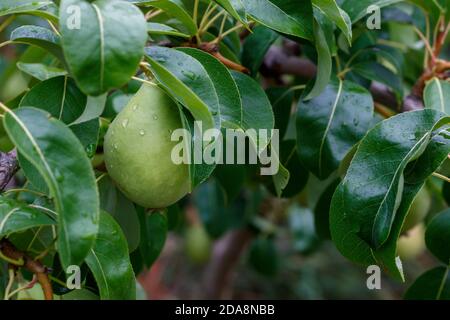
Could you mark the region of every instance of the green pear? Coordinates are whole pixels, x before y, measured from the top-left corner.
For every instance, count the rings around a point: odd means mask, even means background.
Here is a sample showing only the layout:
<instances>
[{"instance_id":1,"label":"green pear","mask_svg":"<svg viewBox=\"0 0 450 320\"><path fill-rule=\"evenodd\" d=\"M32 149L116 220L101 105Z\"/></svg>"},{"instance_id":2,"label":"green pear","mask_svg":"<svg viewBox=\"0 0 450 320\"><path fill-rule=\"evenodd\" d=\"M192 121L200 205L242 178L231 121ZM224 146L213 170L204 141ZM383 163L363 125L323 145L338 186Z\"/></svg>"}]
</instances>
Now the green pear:
<instances>
[{"instance_id":1,"label":"green pear","mask_svg":"<svg viewBox=\"0 0 450 320\"><path fill-rule=\"evenodd\" d=\"M193 263L198 264L202 264L208 261L210 257L211 253L211 241L209 236L206 231L202 225L194 225L186 228L185 241L185 249L187 255Z\"/></svg>"},{"instance_id":2,"label":"green pear","mask_svg":"<svg viewBox=\"0 0 450 320\"><path fill-rule=\"evenodd\" d=\"M104 150L105 162L108 172L119 188L130 200L146 208L164 208L176 202L188 193L190 188L189 169L187 164L175 164L171 157L173 148L180 142L171 140L171 135L174 130L183 128L178 106L164 91L155 85L143 84L139 90L131 99L124 109L120 112L111 124L104 138Z\"/></svg>"},{"instance_id":3,"label":"green pear","mask_svg":"<svg viewBox=\"0 0 450 320\"><path fill-rule=\"evenodd\" d=\"M400 237L397 243L397 254L401 259L406 260L411 260L415 258L423 252L424 252L426 248L425 239L425 227L423 223L421 223L410 230L405 234Z\"/></svg>"},{"instance_id":4,"label":"green pear","mask_svg":"<svg viewBox=\"0 0 450 320\"><path fill-rule=\"evenodd\" d=\"M406 232L424 220L428 213L430 209L431 205L431 195L424 185L418 193L414 199L407 215L404 223L402 227L402 232Z\"/></svg>"}]
</instances>

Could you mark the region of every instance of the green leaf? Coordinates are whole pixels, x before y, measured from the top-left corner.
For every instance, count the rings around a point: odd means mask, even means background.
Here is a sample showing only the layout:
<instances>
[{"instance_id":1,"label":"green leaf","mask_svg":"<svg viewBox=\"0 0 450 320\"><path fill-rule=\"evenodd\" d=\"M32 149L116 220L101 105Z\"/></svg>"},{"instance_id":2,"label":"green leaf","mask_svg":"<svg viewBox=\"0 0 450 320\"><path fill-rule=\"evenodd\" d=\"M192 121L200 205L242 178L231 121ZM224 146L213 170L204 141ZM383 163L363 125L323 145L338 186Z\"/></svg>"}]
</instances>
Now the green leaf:
<instances>
[{"instance_id":1,"label":"green leaf","mask_svg":"<svg viewBox=\"0 0 450 320\"><path fill-rule=\"evenodd\" d=\"M301 207L297 205L293 205L289 210L288 214L289 222L289 226L293 239L293 246L294 250L303 254L307 254L312 252L319 244L319 240L316 234L315 229L314 217L313 213L309 208Z\"/></svg>"},{"instance_id":2,"label":"green leaf","mask_svg":"<svg viewBox=\"0 0 450 320\"><path fill-rule=\"evenodd\" d=\"M90 300L99 300L99 298L96 294L86 289L82 288L80 289L74 290L61 296L59 300L85 300L83 301Z\"/></svg>"},{"instance_id":3,"label":"green leaf","mask_svg":"<svg viewBox=\"0 0 450 320\"><path fill-rule=\"evenodd\" d=\"M141 231L140 251L145 264L149 269L161 253L166 241L168 230L168 220L165 212L160 212L158 211L148 214L141 208L138 212L139 216Z\"/></svg>"},{"instance_id":4,"label":"green leaf","mask_svg":"<svg viewBox=\"0 0 450 320\"><path fill-rule=\"evenodd\" d=\"M216 180L211 180L206 183L200 185L194 192L194 200L204 226L207 231L213 238L217 238L224 234L228 230L229 226L227 223L226 210L225 206L226 202L225 192Z\"/></svg>"},{"instance_id":5,"label":"green leaf","mask_svg":"<svg viewBox=\"0 0 450 320\"><path fill-rule=\"evenodd\" d=\"M106 103L107 95L106 93L99 96L88 96L87 99L86 105L81 115L75 120L70 124L72 125L84 123L97 118L103 113Z\"/></svg>"},{"instance_id":6,"label":"green leaf","mask_svg":"<svg viewBox=\"0 0 450 320\"><path fill-rule=\"evenodd\" d=\"M17 28L13 30L10 36L10 40L16 43L22 43L37 46L49 52L59 59L60 61L64 62L64 57L60 45L60 41L59 37L55 33L48 29L43 27L31 25L25 25Z\"/></svg>"},{"instance_id":7,"label":"green leaf","mask_svg":"<svg viewBox=\"0 0 450 320\"><path fill-rule=\"evenodd\" d=\"M330 228L330 210L332 198L335 191L341 180L336 179L326 188L320 196L318 200L314 209L315 219L314 218L315 224L315 229L318 236L322 239L331 239Z\"/></svg>"},{"instance_id":8,"label":"green leaf","mask_svg":"<svg viewBox=\"0 0 450 320\"><path fill-rule=\"evenodd\" d=\"M195 119L184 109L180 109L180 113L182 120L183 128L189 131L191 140L190 155L195 155L196 145L201 147L201 151L203 155L203 153L206 147L203 146L203 136L201 133L200 126L195 123ZM215 164L206 164L204 161L198 162L194 159L189 166L189 175L191 183L191 191L198 185L205 181L212 173L217 165Z\"/></svg>"},{"instance_id":9,"label":"green leaf","mask_svg":"<svg viewBox=\"0 0 450 320\"><path fill-rule=\"evenodd\" d=\"M450 300L450 278L449 267L438 267L424 273L424 274L420 276L406 292L404 298L408 300Z\"/></svg>"},{"instance_id":10,"label":"green leaf","mask_svg":"<svg viewBox=\"0 0 450 320\"><path fill-rule=\"evenodd\" d=\"M425 107L433 109L438 110L445 113L450 114L450 83L445 81L439 80L438 78L434 78L428 82L425 88L424 95Z\"/></svg>"},{"instance_id":11,"label":"green leaf","mask_svg":"<svg viewBox=\"0 0 450 320\"><path fill-rule=\"evenodd\" d=\"M287 174L287 183L279 186L273 185L276 195L288 198L293 197L302 191L306 185L309 177L309 172L302 166L298 152L296 140L282 140L279 147L280 151L279 159L280 163L280 171L287 171L280 174ZM277 174L273 177L274 183L276 180ZM271 190L272 186L270 186Z\"/></svg>"},{"instance_id":12,"label":"green leaf","mask_svg":"<svg viewBox=\"0 0 450 320\"><path fill-rule=\"evenodd\" d=\"M108 300L131 300L136 298L135 278L129 258L129 254L126 240L119 226L109 214L102 212L100 216L100 223L99 232L94 246L90 251L85 260L93 274L99 288L101 299Z\"/></svg>"},{"instance_id":13,"label":"green leaf","mask_svg":"<svg viewBox=\"0 0 450 320\"><path fill-rule=\"evenodd\" d=\"M150 65L157 79L168 92L189 110L195 119L202 122L205 129L214 127L214 120L211 112L218 112L218 98L214 94L214 87L206 71L200 63L195 59L180 51L172 49L152 46L145 49L146 53L146 58Z\"/></svg>"},{"instance_id":14,"label":"green leaf","mask_svg":"<svg viewBox=\"0 0 450 320\"><path fill-rule=\"evenodd\" d=\"M129 252L133 252L139 245L140 241L140 227L138 215L133 203L124 196L115 186L110 178L107 176L102 178L101 178L98 184L100 199L100 205L101 209L113 216L118 224L119 224L124 235L127 240Z\"/></svg>"},{"instance_id":15,"label":"green leaf","mask_svg":"<svg viewBox=\"0 0 450 320\"><path fill-rule=\"evenodd\" d=\"M113 119L119 112L123 110L125 106L126 106L133 96L135 94L127 93L126 93L121 90L117 90L107 97L107 99L104 111L103 110L102 116L108 118Z\"/></svg>"},{"instance_id":16,"label":"green leaf","mask_svg":"<svg viewBox=\"0 0 450 320\"><path fill-rule=\"evenodd\" d=\"M98 228L99 206L98 193L91 165L81 144L72 132L62 123L41 110L32 108L20 108L13 111L8 110L4 119L4 126L9 136L19 151L38 171L45 180L52 196L58 216L58 247L62 265L66 268L72 264L80 264L86 256L94 243Z\"/></svg>"},{"instance_id":17,"label":"green leaf","mask_svg":"<svg viewBox=\"0 0 450 320\"><path fill-rule=\"evenodd\" d=\"M380 8L397 3L404 0L344 0L343 5L342 3L341 8L347 12L351 19L352 23L354 23L363 18L367 13L367 9L372 5L378 6Z\"/></svg>"},{"instance_id":18,"label":"green leaf","mask_svg":"<svg viewBox=\"0 0 450 320\"><path fill-rule=\"evenodd\" d=\"M450 150L446 125L450 119L433 110L422 110L413 112L404 113L388 119L376 125L361 142L344 179L337 189L332 199L330 221L332 239L342 254L351 260L364 264L380 264L399 280L403 278L400 261L396 257L396 246L404 220L414 199L426 180L441 164Z\"/></svg>"},{"instance_id":19,"label":"green leaf","mask_svg":"<svg viewBox=\"0 0 450 320\"><path fill-rule=\"evenodd\" d=\"M450 243L450 210L447 210L439 214L431 220L427 227L426 232L425 238L427 247L433 254L445 264L448 265L450 264L450 250L448 247L448 243Z\"/></svg>"},{"instance_id":20,"label":"green leaf","mask_svg":"<svg viewBox=\"0 0 450 320\"><path fill-rule=\"evenodd\" d=\"M373 113L373 102L370 93L362 87L349 81L333 80L318 97L305 101L300 100L297 113L297 140L300 157L305 166L320 179L325 179L338 168L339 164L348 152L364 135L369 128Z\"/></svg>"},{"instance_id":21,"label":"green leaf","mask_svg":"<svg viewBox=\"0 0 450 320\"><path fill-rule=\"evenodd\" d=\"M49 194L49 190L45 180L44 179L39 172L30 161L28 161L26 157L25 157L19 152L18 151L17 156L20 167L23 171L25 176L33 189L40 192L45 194Z\"/></svg>"},{"instance_id":22,"label":"green leaf","mask_svg":"<svg viewBox=\"0 0 450 320\"><path fill-rule=\"evenodd\" d=\"M44 81L54 77L63 76L67 75L67 71L59 68L50 66L40 63L29 63L17 62L17 68L23 72L41 81Z\"/></svg>"},{"instance_id":23,"label":"green leaf","mask_svg":"<svg viewBox=\"0 0 450 320\"><path fill-rule=\"evenodd\" d=\"M80 117L85 107L88 98L79 90L75 83L75 81L67 76L60 76L58 77L52 78L39 83L30 89L31 90L25 94L20 103L20 107L33 107L42 109L48 112L54 117L62 121L68 125Z\"/></svg>"},{"instance_id":24,"label":"green leaf","mask_svg":"<svg viewBox=\"0 0 450 320\"><path fill-rule=\"evenodd\" d=\"M245 7L244 4L245 0L215 0L218 4L224 8L229 14L239 21L244 25L247 26L248 22L247 20Z\"/></svg>"},{"instance_id":25,"label":"green leaf","mask_svg":"<svg viewBox=\"0 0 450 320\"><path fill-rule=\"evenodd\" d=\"M190 35L188 35L177 30L176 29L164 24L148 22L147 25L147 32L150 34L163 35L176 36L186 38L190 38Z\"/></svg>"},{"instance_id":26,"label":"green leaf","mask_svg":"<svg viewBox=\"0 0 450 320\"><path fill-rule=\"evenodd\" d=\"M320 11L314 8L314 23L313 27L314 33L315 43L317 54L317 67L318 65L317 73L314 85L310 92L305 98L305 101L316 97L323 92L330 81L332 69L332 59L330 47L327 38L326 33L333 34L333 30L330 27L330 23Z\"/></svg>"},{"instance_id":27,"label":"green leaf","mask_svg":"<svg viewBox=\"0 0 450 320\"><path fill-rule=\"evenodd\" d=\"M89 158L92 158L95 154L97 147L99 137L100 127L100 122L98 118L96 118L91 120L77 124L73 124L69 126L69 127L79 140L84 148Z\"/></svg>"},{"instance_id":28,"label":"green leaf","mask_svg":"<svg viewBox=\"0 0 450 320\"><path fill-rule=\"evenodd\" d=\"M274 127L279 130L279 135L280 139L285 139L286 133L290 120L291 113L295 95L294 96L294 91L289 88L279 87L271 87L266 90L266 94L270 101L274 113L275 123Z\"/></svg>"},{"instance_id":29,"label":"green leaf","mask_svg":"<svg viewBox=\"0 0 450 320\"><path fill-rule=\"evenodd\" d=\"M400 75L396 74L381 64L376 62L370 61L364 61L356 64L351 67L352 71L367 79L377 81L381 83L385 84L392 89L395 93L398 99L401 99L403 96L403 87L401 81Z\"/></svg>"},{"instance_id":30,"label":"green leaf","mask_svg":"<svg viewBox=\"0 0 450 320\"><path fill-rule=\"evenodd\" d=\"M99 95L110 90L121 86L128 82L131 77L135 73L143 53L144 46L147 39L147 31L146 22L141 11L132 4L122 1L113 1L99 0L90 2L85 0L61 0L60 16L61 24L62 45L65 57L70 70L81 90L88 95ZM71 6L79 6L81 22L79 27L70 23L74 19L67 9Z\"/></svg>"},{"instance_id":31,"label":"green leaf","mask_svg":"<svg viewBox=\"0 0 450 320\"><path fill-rule=\"evenodd\" d=\"M302 38L309 40L313 40L312 21L312 6L310 0L299 0L294 2L287 0L254 0L250 1L245 1L244 4L248 14L256 21L270 28L282 33Z\"/></svg>"},{"instance_id":32,"label":"green leaf","mask_svg":"<svg viewBox=\"0 0 450 320\"><path fill-rule=\"evenodd\" d=\"M260 236L252 241L249 251L249 263L255 270L261 274L269 277L273 277L279 272L280 266L280 258L276 247L273 239L264 236Z\"/></svg>"},{"instance_id":33,"label":"green leaf","mask_svg":"<svg viewBox=\"0 0 450 320\"><path fill-rule=\"evenodd\" d=\"M226 127L235 128L241 126L242 118L242 106L239 93L238 88L229 70L215 58L209 54L197 49L187 48L180 48L178 50L189 55L198 61L203 67L207 73L214 87L213 92L218 100L218 109L210 103L211 113L215 116L216 128Z\"/></svg>"},{"instance_id":34,"label":"green leaf","mask_svg":"<svg viewBox=\"0 0 450 320\"><path fill-rule=\"evenodd\" d=\"M269 135L271 130L274 128L275 121L274 116L270 102L265 93L257 81L246 75L233 70L232 75L237 85L240 95L243 109L242 112L242 118L241 127L244 131L250 129L260 130L261 129L266 129ZM258 154L265 149L269 142L270 138L268 139L263 135L258 137L256 142L251 136L250 138L253 142L254 146L257 146Z\"/></svg>"},{"instance_id":35,"label":"green leaf","mask_svg":"<svg viewBox=\"0 0 450 320\"><path fill-rule=\"evenodd\" d=\"M22 232L23 231L32 228L42 226L54 225L55 221L53 216L44 210L41 210L35 207L10 199L4 197L0 197L0 238L7 236L12 233Z\"/></svg>"},{"instance_id":36,"label":"green leaf","mask_svg":"<svg viewBox=\"0 0 450 320\"><path fill-rule=\"evenodd\" d=\"M129 2L134 3L138 5L148 5L162 10L171 18L178 20L180 23L186 30L181 30L192 36L197 33L197 27L195 23L192 18L183 6L178 1L174 0L126 0Z\"/></svg>"},{"instance_id":37,"label":"green leaf","mask_svg":"<svg viewBox=\"0 0 450 320\"><path fill-rule=\"evenodd\" d=\"M3 0L0 4L0 16L8 15L13 14L28 14L37 16L45 18L50 20L56 24L58 20L57 13L57 7L52 1L46 0L37 1L35 0Z\"/></svg>"},{"instance_id":38,"label":"green leaf","mask_svg":"<svg viewBox=\"0 0 450 320\"><path fill-rule=\"evenodd\" d=\"M264 60L265 55L273 43L279 38L279 34L275 32L271 29L264 26L257 26L251 31L253 31L245 40L243 47L242 56L242 64L247 67L250 71L253 77L256 76L257 73Z\"/></svg>"},{"instance_id":39,"label":"green leaf","mask_svg":"<svg viewBox=\"0 0 450 320\"><path fill-rule=\"evenodd\" d=\"M313 7L318 9L330 20L336 24L336 25L342 32L346 38L349 44L351 44L352 36L352 24L350 18L346 12L339 7L335 0L312 0Z\"/></svg>"}]
</instances>

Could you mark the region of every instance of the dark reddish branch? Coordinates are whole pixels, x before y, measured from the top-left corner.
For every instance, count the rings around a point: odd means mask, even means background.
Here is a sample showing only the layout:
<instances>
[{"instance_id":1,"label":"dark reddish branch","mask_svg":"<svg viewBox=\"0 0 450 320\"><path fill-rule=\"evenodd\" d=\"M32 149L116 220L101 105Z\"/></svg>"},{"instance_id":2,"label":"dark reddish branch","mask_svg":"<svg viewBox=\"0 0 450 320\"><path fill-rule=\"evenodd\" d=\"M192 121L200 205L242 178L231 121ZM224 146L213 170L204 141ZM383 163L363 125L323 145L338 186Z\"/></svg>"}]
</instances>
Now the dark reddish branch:
<instances>
[{"instance_id":1,"label":"dark reddish branch","mask_svg":"<svg viewBox=\"0 0 450 320\"><path fill-rule=\"evenodd\" d=\"M18 169L18 165L16 152L14 149L13 151L6 153L1 153L0 151L0 191L3 191L17 171Z\"/></svg>"},{"instance_id":2,"label":"dark reddish branch","mask_svg":"<svg viewBox=\"0 0 450 320\"><path fill-rule=\"evenodd\" d=\"M210 262L206 268L203 283L204 293L204 298L209 299L216 299L231 298L229 297L224 297L225 293L230 291L230 284L232 284L233 271L247 245L253 236L252 232L247 229L240 229L229 232L220 240L215 243L212 256Z\"/></svg>"},{"instance_id":3,"label":"dark reddish branch","mask_svg":"<svg viewBox=\"0 0 450 320\"><path fill-rule=\"evenodd\" d=\"M263 65L261 68L261 72L264 76L274 78L278 84L282 83L281 75L294 75L306 79L310 79L314 78L317 72L317 68L314 63L307 59L298 57L298 52L292 48L293 46L290 42L281 47L272 46L266 54ZM399 111L399 104L394 93L387 87L379 83L374 82L371 87L370 90L375 101L392 109ZM410 97L404 101L404 110L415 110L419 108L423 108L423 104L420 99L414 99L414 97Z\"/></svg>"},{"instance_id":4,"label":"dark reddish branch","mask_svg":"<svg viewBox=\"0 0 450 320\"><path fill-rule=\"evenodd\" d=\"M275 46L272 46L268 51L264 59L263 64L261 68L261 73L265 76L277 78L283 75L293 75L308 79L314 78L317 72L317 68L315 64L308 59L300 58L283 48Z\"/></svg>"},{"instance_id":5,"label":"dark reddish branch","mask_svg":"<svg viewBox=\"0 0 450 320\"><path fill-rule=\"evenodd\" d=\"M50 281L48 277L48 269L39 261L34 259L23 252L19 250L11 243L5 239L0 240L0 249L5 256L13 260L18 261L23 261L23 265L13 265L13 267L22 267L35 274L36 278L38 282L41 286L44 293L45 300L53 300L53 292L52 287Z\"/></svg>"},{"instance_id":6,"label":"dark reddish branch","mask_svg":"<svg viewBox=\"0 0 450 320\"><path fill-rule=\"evenodd\" d=\"M223 63L224 65L233 70L244 73L249 74L249 70L245 67L235 62L230 60L222 55L219 51L219 47L217 43L213 42L206 42L199 45L198 44L198 48L212 55L217 59Z\"/></svg>"}]
</instances>

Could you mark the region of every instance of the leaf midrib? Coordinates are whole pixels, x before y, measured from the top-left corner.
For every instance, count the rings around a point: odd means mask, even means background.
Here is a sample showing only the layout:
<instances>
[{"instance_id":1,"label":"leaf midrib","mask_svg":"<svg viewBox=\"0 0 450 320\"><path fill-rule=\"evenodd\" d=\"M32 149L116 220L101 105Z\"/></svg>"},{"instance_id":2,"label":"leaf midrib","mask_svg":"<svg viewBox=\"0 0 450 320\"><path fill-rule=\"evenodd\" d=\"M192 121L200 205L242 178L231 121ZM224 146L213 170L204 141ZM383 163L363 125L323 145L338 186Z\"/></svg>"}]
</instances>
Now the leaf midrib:
<instances>
[{"instance_id":1,"label":"leaf midrib","mask_svg":"<svg viewBox=\"0 0 450 320\"><path fill-rule=\"evenodd\" d=\"M92 5L96 13L98 19L100 32L100 90L103 91L104 71L104 62L105 64L104 57L104 24L102 15L100 10L96 4L92 3Z\"/></svg>"},{"instance_id":2,"label":"leaf midrib","mask_svg":"<svg viewBox=\"0 0 450 320\"><path fill-rule=\"evenodd\" d=\"M332 124L335 112L337 108L337 105L339 101L342 94L343 85L343 81L339 79L339 88L337 93L335 102L332 109L328 123L323 135L319 149L319 174L321 177L322 173L322 157L323 149L327 136Z\"/></svg>"}]
</instances>

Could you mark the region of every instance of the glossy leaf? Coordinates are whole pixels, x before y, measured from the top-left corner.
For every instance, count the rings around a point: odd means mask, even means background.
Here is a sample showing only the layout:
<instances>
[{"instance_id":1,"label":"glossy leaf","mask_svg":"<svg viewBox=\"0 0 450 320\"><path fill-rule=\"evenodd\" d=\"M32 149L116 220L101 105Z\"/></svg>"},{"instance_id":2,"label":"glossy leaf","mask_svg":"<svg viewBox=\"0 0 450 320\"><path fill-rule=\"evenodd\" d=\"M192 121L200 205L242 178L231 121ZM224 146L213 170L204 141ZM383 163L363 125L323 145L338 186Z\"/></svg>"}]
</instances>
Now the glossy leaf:
<instances>
[{"instance_id":1,"label":"glossy leaf","mask_svg":"<svg viewBox=\"0 0 450 320\"><path fill-rule=\"evenodd\" d=\"M3 0L0 4L0 16L15 14L28 14L50 19L51 21L56 23L58 21L57 12L57 7L52 1L48 0L39 0L41 1L33 0Z\"/></svg>"},{"instance_id":2,"label":"glossy leaf","mask_svg":"<svg viewBox=\"0 0 450 320\"><path fill-rule=\"evenodd\" d=\"M450 243L450 210L447 210L439 214L431 220L427 227L426 232L425 238L427 247L432 253L446 265L450 265L450 250L448 247L448 243Z\"/></svg>"},{"instance_id":3,"label":"glossy leaf","mask_svg":"<svg viewBox=\"0 0 450 320\"><path fill-rule=\"evenodd\" d=\"M180 26L182 26L187 30L181 30L192 36L197 33L197 27L192 18L186 10L180 3L180 1L172 0L128 0L126 1L134 3L138 5L148 5L163 10L169 17L177 20L180 22Z\"/></svg>"},{"instance_id":4,"label":"glossy leaf","mask_svg":"<svg viewBox=\"0 0 450 320\"><path fill-rule=\"evenodd\" d=\"M191 114L188 113L186 109L180 109L180 113L182 121L183 128L189 132L191 140L190 155L195 155L195 151L196 145L201 147L201 151L203 155L203 153L206 147L203 144L203 137L202 132L200 127ZM208 164L203 161L195 161L195 159L189 164L189 175L191 183L191 190L206 180L211 175L215 168L217 164Z\"/></svg>"},{"instance_id":5,"label":"glossy leaf","mask_svg":"<svg viewBox=\"0 0 450 320\"><path fill-rule=\"evenodd\" d=\"M12 32L10 36L10 40L16 43L21 43L33 45L37 46L49 52L59 59L60 61L64 61L64 59L60 45L60 40L58 36L53 32L49 29L43 27L30 25L25 25L17 28Z\"/></svg>"},{"instance_id":6,"label":"glossy leaf","mask_svg":"<svg viewBox=\"0 0 450 320\"><path fill-rule=\"evenodd\" d=\"M339 7L335 0L312 0L313 7L318 9L330 20L334 22L338 28L342 31L346 38L351 45L352 33L352 24L350 18L346 12Z\"/></svg>"},{"instance_id":7,"label":"glossy leaf","mask_svg":"<svg viewBox=\"0 0 450 320\"><path fill-rule=\"evenodd\" d=\"M438 267L424 273L424 274L420 276L406 292L404 298L408 300L450 300L450 278L449 267Z\"/></svg>"},{"instance_id":8,"label":"glossy leaf","mask_svg":"<svg viewBox=\"0 0 450 320\"><path fill-rule=\"evenodd\" d=\"M135 276L129 258L129 254L126 240L119 226L109 214L102 212L100 216L100 221L99 232L95 242L95 246L91 250L85 260L93 274L99 288L101 299L108 300L127 300L135 299L136 295L135 282Z\"/></svg>"},{"instance_id":9,"label":"glossy leaf","mask_svg":"<svg viewBox=\"0 0 450 320\"><path fill-rule=\"evenodd\" d=\"M422 110L398 115L376 125L361 142L344 179L337 189L332 199L330 221L332 239L343 255L356 262L367 264L377 263L390 271L393 276L402 279L403 275L396 253L397 240L400 235L404 220L414 198L421 188L424 182L441 164L450 150L446 125L450 121L442 114L433 110Z\"/></svg>"},{"instance_id":10,"label":"glossy leaf","mask_svg":"<svg viewBox=\"0 0 450 320\"><path fill-rule=\"evenodd\" d=\"M330 210L332 198L335 191L341 180L337 179L331 183L323 192L320 196L318 200L314 209L314 213L315 217L314 221L315 223L315 229L319 237L323 239L331 239L330 228Z\"/></svg>"},{"instance_id":11,"label":"glossy leaf","mask_svg":"<svg viewBox=\"0 0 450 320\"><path fill-rule=\"evenodd\" d=\"M83 111L79 117L70 124L72 125L84 123L97 118L103 113L106 103L107 94L101 94L103 95L95 96L88 96L87 99L85 107Z\"/></svg>"},{"instance_id":12,"label":"glossy leaf","mask_svg":"<svg viewBox=\"0 0 450 320\"><path fill-rule=\"evenodd\" d=\"M139 245L140 241L140 227L138 215L133 203L124 196L115 186L110 178L108 176L101 178L98 184L100 200L100 205L101 209L113 216L117 223L119 224L124 235L127 240L129 252L133 252Z\"/></svg>"},{"instance_id":13,"label":"glossy leaf","mask_svg":"<svg viewBox=\"0 0 450 320\"><path fill-rule=\"evenodd\" d=\"M149 47L145 49L146 53L146 58L149 63L156 77L169 92L175 98L189 110L196 120L201 121L205 129L214 127L214 120L211 112L218 112L218 98L214 94L214 87L206 71L198 61L186 54L180 51L161 47Z\"/></svg>"},{"instance_id":14,"label":"glossy leaf","mask_svg":"<svg viewBox=\"0 0 450 320\"><path fill-rule=\"evenodd\" d=\"M440 80L436 78L434 78L428 82L425 88L424 95L424 99L426 108L430 108L433 109L438 110L445 113L450 114L450 83L445 81Z\"/></svg>"},{"instance_id":15,"label":"glossy leaf","mask_svg":"<svg viewBox=\"0 0 450 320\"><path fill-rule=\"evenodd\" d=\"M68 75L66 70L56 67L49 66L41 63L29 63L17 62L17 68L23 72L41 81L44 81L55 77Z\"/></svg>"},{"instance_id":16,"label":"glossy leaf","mask_svg":"<svg viewBox=\"0 0 450 320\"><path fill-rule=\"evenodd\" d=\"M177 30L176 29L164 24L156 23L149 22L148 24L147 22L147 31L151 36L151 34L162 35L176 36L186 38L190 38L190 35L188 35Z\"/></svg>"},{"instance_id":17,"label":"glossy leaf","mask_svg":"<svg viewBox=\"0 0 450 320\"><path fill-rule=\"evenodd\" d=\"M4 119L5 128L18 150L38 171L45 180L54 199L55 207L58 214L58 245L61 262L64 267L73 264L80 264L86 256L94 243L98 227L99 208L98 193L91 165L82 146L73 133L61 122L53 118L49 114L35 108L20 108L14 111L8 111Z\"/></svg>"},{"instance_id":18,"label":"glossy leaf","mask_svg":"<svg viewBox=\"0 0 450 320\"><path fill-rule=\"evenodd\" d=\"M275 119L270 102L265 93L258 82L248 76L233 70L232 75L237 85L240 94L242 105L242 117L241 128L244 130L253 129L257 130L266 129L270 135L270 131L274 128ZM257 144L258 153L264 150L270 140L262 135L257 138L258 141L253 141L255 145Z\"/></svg>"},{"instance_id":19,"label":"glossy leaf","mask_svg":"<svg viewBox=\"0 0 450 320\"><path fill-rule=\"evenodd\" d=\"M397 3L404 0L344 0L341 8L347 12L351 19L352 23L354 23L361 19L368 14L367 9L372 5L378 6L380 8Z\"/></svg>"},{"instance_id":20,"label":"glossy leaf","mask_svg":"<svg viewBox=\"0 0 450 320\"><path fill-rule=\"evenodd\" d=\"M32 228L42 226L54 225L55 221L52 216L52 215L45 211L23 203L4 197L0 197L0 238L7 236L12 233L22 232L23 231Z\"/></svg>"},{"instance_id":21,"label":"glossy leaf","mask_svg":"<svg viewBox=\"0 0 450 320\"><path fill-rule=\"evenodd\" d=\"M254 19L260 23L270 28L282 33L310 40L313 38L312 25L312 6L310 0L299 0L294 2L286 0L254 0L250 1L245 1L244 4L248 14Z\"/></svg>"},{"instance_id":22,"label":"glossy leaf","mask_svg":"<svg viewBox=\"0 0 450 320\"><path fill-rule=\"evenodd\" d=\"M351 67L353 71L357 73L361 76L367 79L377 81L381 83L385 84L392 89L395 93L398 99L403 98L403 89L399 75L394 73L389 69L379 63L371 61L366 61L355 64Z\"/></svg>"},{"instance_id":23,"label":"glossy leaf","mask_svg":"<svg viewBox=\"0 0 450 320\"><path fill-rule=\"evenodd\" d=\"M181 48L180 51L189 55L198 61L203 67L207 73L213 85L215 94L218 100L218 109L213 109L213 104L209 104L211 112L215 118L216 127L228 127L235 128L241 126L242 118L242 106L238 88L229 70L214 57L200 50L189 48Z\"/></svg>"},{"instance_id":24,"label":"glossy leaf","mask_svg":"<svg viewBox=\"0 0 450 320\"><path fill-rule=\"evenodd\" d=\"M100 125L100 119L96 118L82 123L69 125L69 127L79 140L84 148L89 158L92 158L95 154L97 147L99 137Z\"/></svg>"},{"instance_id":25,"label":"glossy leaf","mask_svg":"<svg viewBox=\"0 0 450 320\"><path fill-rule=\"evenodd\" d=\"M73 79L66 76L59 76L39 83L33 87L30 91L25 94L20 103L20 107L33 107L42 109L50 113L54 117L62 121L67 124L69 124L79 118L83 111L87 102L87 98L78 88Z\"/></svg>"},{"instance_id":26,"label":"glossy leaf","mask_svg":"<svg viewBox=\"0 0 450 320\"><path fill-rule=\"evenodd\" d=\"M289 88L275 87L271 87L266 90L266 94L270 101L272 106L275 119L275 128L279 130L280 140L285 138L290 119L291 114L294 101L294 91Z\"/></svg>"},{"instance_id":27,"label":"glossy leaf","mask_svg":"<svg viewBox=\"0 0 450 320\"><path fill-rule=\"evenodd\" d=\"M159 256L161 253L166 241L168 230L168 220L165 212L156 211L148 214L142 209L138 210L141 230L140 251L145 264L149 269Z\"/></svg>"},{"instance_id":28,"label":"glossy leaf","mask_svg":"<svg viewBox=\"0 0 450 320\"><path fill-rule=\"evenodd\" d=\"M247 21L246 12L244 4L246 0L215 0L218 4L224 8L229 14L242 23L242 24L247 25Z\"/></svg>"},{"instance_id":29,"label":"glossy leaf","mask_svg":"<svg viewBox=\"0 0 450 320\"><path fill-rule=\"evenodd\" d=\"M143 53L144 46L147 39L147 31L146 22L143 15L138 8L131 4L123 1L113 1L99 0L91 2L84 0L61 0L60 20L67 23L61 23L62 45L65 57L70 70L81 90L88 95L99 95L111 89L124 85L131 77L135 73ZM81 18L80 26L73 25L73 18L70 13L69 6L78 6Z\"/></svg>"},{"instance_id":30,"label":"glossy leaf","mask_svg":"<svg viewBox=\"0 0 450 320\"><path fill-rule=\"evenodd\" d=\"M276 195L284 197L289 198L293 197L302 191L306 185L309 176L309 172L303 166L300 160L298 152L297 145L295 140L284 140L280 142L280 154L279 156L281 164L288 173L287 179L288 179L287 183L283 185L278 186L273 186ZM275 181L276 177L273 177L274 182ZM272 189L272 186L269 187Z\"/></svg>"},{"instance_id":31,"label":"glossy leaf","mask_svg":"<svg viewBox=\"0 0 450 320\"><path fill-rule=\"evenodd\" d=\"M346 154L364 135L369 128L373 113L373 102L370 93L362 87L349 81L333 80L319 96L307 101L300 101L297 114L297 142L301 160L308 169L321 179L325 179L338 168L340 162Z\"/></svg>"},{"instance_id":32,"label":"glossy leaf","mask_svg":"<svg viewBox=\"0 0 450 320\"><path fill-rule=\"evenodd\" d=\"M248 68L253 76L255 76L263 62L265 56L271 45L279 38L279 34L268 28L264 26L257 26L251 31L253 31L245 40L243 47L242 56L242 64Z\"/></svg>"},{"instance_id":33,"label":"glossy leaf","mask_svg":"<svg viewBox=\"0 0 450 320\"><path fill-rule=\"evenodd\" d=\"M333 34L332 24L330 27L330 23L320 11L314 8L314 22L313 29L314 33L315 43L317 54L317 67L318 65L317 73L314 85L305 99L306 100L317 97L319 95L323 92L330 81L332 69L332 59L330 47L328 43L326 32Z\"/></svg>"}]
</instances>

